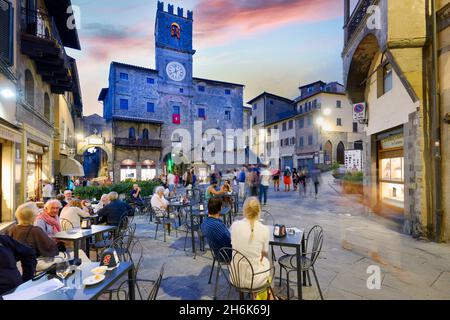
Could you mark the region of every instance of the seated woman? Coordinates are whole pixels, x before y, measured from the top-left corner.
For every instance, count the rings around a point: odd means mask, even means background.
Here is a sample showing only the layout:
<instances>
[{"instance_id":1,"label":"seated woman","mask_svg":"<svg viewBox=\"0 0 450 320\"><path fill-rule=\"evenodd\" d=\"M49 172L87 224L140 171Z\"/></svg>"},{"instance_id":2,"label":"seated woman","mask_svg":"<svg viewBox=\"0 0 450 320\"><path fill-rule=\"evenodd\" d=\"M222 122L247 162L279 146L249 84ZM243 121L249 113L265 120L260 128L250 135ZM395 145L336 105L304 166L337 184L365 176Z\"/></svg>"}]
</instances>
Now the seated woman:
<instances>
[{"instance_id":1,"label":"seated woman","mask_svg":"<svg viewBox=\"0 0 450 320\"><path fill-rule=\"evenodd\" d=\"M259 220L261 209L260 201L255 197L250 197L245 201L243 209L244 215L244 219L233 223L231 227L231 238L232 248L240 252L250 261L254 274L262 272L254 277L252 286L252 272L250 266L241 263L239 269L240 279L239 287L250 289L257 289L267 283L270 279L271 266L268 257L270 235L268 227L262 224Z\"/></svg>"},{"instance_id":2,"label":"seated woman","mask_svg":"<svg viewBox=\"0 0 450 320\"><path fill-rule=\"evenodd\" d=\"M15 214L18 224L13 227L9 230L9 234L12 238L21 243L30 246L36 251L37 261L36 271L42 271L48 268L55 263L65 258L65 254L59 251L60 244L56 241L48 236L41 228L33 225L38 209L34 203L27 203L18 207ZM80 258L84 261L89 261L86 255L81 251ZM69 253L69 258L73 258L73 253Z\"/></svg>"},{"instance_id":3,"label":"seated woman","mask_svg":"<svg viewBox=\"0 0 450 320\"><path fill-rule=\"evenodd\" d=\"M163 186L160 186L156 187L153 195L151 199L151 207L154 209L157 216L163 216L164 214L167 210L169 202L165 198L165 190Z\"/></svg>"},{"instance_id":4,"label":"seated woman","mask_svg":"<svg viewBox=\"0 0 450 320\"><path fill-rule=\"evenodd\" d=\"M74 228L80 228L81 224L81 219L90 217L90 214L82 209L82 202L79 200L71 200L68 205L68 206L64 208L61 212L60 217L61 226L64 231L70 230Z\"/></svg>"},{"instance_id":5,"label":"seated woman","mask_svg":"<svg viewBox=\"0 0 450 320\"><path fill-rule=\"evenodd\" d=\"M218 185L218 183L217 179L213 178L212 177L210 184L210 186L206 189L205 196L205 200L208 201L215 195L221 195L226 193L226 192L222 190L218 191L216 189Z\"/></svg>"},{"instance_id":6,"label":"seated woman","mask_svg":"<svg viewBox=\"0 0 450 320\"><path fill-rule=\"evenodd\" d=\"M232 193L233 191L230 180L225 180L225 182L223 186L221 187L221 191L225 194ZM232 206L233 205L233 201L231 197L227 196L224 196L223 199L223 203L228 206Z\"/></svg>"}]
</instances>

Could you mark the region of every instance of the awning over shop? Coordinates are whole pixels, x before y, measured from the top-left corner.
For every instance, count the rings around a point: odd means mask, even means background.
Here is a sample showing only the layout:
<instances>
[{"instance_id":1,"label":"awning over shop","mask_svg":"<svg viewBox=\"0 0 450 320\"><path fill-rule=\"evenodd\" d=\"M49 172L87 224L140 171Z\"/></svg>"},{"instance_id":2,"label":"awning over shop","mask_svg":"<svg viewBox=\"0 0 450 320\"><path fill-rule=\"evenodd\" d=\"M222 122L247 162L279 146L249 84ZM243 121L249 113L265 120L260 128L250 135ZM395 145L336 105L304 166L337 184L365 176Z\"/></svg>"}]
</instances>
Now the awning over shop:
<instances>
[{"instance_id":1,"label":"awning over shop","mask_svg":"<svg viewBox=\"0 0 450 320\"><path fill-rule=\"evenodd\" d=\"M61 167L60 171L63 176L74 176L81 177L85 176L84 170L82 165L76 160L71 158L67 158L65 159L61 159Z\"/></svg>"}]
</instances>

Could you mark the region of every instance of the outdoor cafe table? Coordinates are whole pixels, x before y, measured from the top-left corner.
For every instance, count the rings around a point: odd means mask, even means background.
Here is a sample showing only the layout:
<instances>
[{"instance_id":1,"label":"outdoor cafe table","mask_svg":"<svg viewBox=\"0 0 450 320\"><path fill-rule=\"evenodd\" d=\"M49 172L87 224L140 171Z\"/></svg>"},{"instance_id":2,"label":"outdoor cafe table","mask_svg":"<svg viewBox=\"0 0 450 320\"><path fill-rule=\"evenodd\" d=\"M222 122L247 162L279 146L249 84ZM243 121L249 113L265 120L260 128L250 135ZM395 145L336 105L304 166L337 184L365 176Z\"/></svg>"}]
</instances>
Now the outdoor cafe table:
<instances>
[{"instance_id":1,"label":"outdoor cafe table","mask_svg":"<svg viewBox=\"0 0 450 320\"><path fill-rule=\"evenodd\" d=\"M86 241L86 253L89 258L89 239L96 235L96 234L100 234L104 232L108 232L117 229L117 226L101 225L92 225L90 229L83 229L79 228L68 231L63 231L55 234L54 238L59 240L70 241L74 242L74 258L78 260L79 259L79 255L78 251L80 247L80 243L84 238Z\"/></svg>"},{"instance_id":2,"label":"outdoor cafe table","mask_svg":"<svg viewBox=\"0 0 450 320\"><path fill-rule=\"evenodd\" d=\"M93 275L90 271L99 265L98 261L93 263L84 263L78 268L75 273L68 277L66 280L69 287L64 289L59 289L34 298L37 300L93 300L98 298L103 293L110 288L113 284L122 279L125 274L128 273L129 300L135 300L135 288L133 278L134 263L130 262L120 262L119 266L115 269L105 273L105 279L98 284L90 286L84 286L82 283L83 279ZM32 287L43 283L49 279L45 276L35 282L31 280L21 285L13 291L18 294L22 291L32 288Z\"/></svg>"},{"instance_id":3,"label":"outdoor cafe table","mask_svg":"<svg viewBox=\"0 0 450 320\"><path fill-rule=\"evenodd\" d=\"M295 248L296 251L297 265L297 277L298 299L302 301L302 274L300 266L301 266L301 256L305 251L305 243L304 230L300 229L296 229L296 234L287 234L286 237L281 238L277 238L273 236L274 226L269 226L270 234L270 240L269 244L273 253L274 246Z\"/></svg>"},{"instance_id":4,"label":"outdoor cafe table","mask_svg":"<svg viewBox=\"0 0 450 320\"><path fill-rule=\"evenodd\" d=\"M227 193L215 195L213 195L213 197L217 197L221 198L225 197L229 197L233 198L233 207L234 213L236 216L239 210L239 204L238 193L234 192L230 193Z\"/></svg>"}]
</instances>

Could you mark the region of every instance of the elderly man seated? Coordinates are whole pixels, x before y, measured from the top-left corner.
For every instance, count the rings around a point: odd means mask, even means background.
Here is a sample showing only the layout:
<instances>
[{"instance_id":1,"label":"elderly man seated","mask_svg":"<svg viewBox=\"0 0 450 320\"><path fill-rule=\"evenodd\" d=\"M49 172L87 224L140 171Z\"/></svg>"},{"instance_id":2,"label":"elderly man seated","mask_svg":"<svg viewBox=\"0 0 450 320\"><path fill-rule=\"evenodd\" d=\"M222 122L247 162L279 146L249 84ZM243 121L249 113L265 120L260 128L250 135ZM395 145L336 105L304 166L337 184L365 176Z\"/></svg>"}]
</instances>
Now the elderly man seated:
<instances>
[{"instance_id":1,"label":"elderly man seated","mask_svg":"<svg viewBox=\"0 0 450 320\"><path fill-rule=\"evenodd\" d=\"M103 208L98 211L97 214L99 217L101 222L105 222L109 225L119 226L120 223L123 217L127 216L132 210L131 206L124 202L119 200L119 196L117 192L110 192L108 196L110 203Z\"/></svg>"},{"instance_id":2,"label":"elderly man seated","mask_svg":"<svg viewBox=\"0 0 450 320\"><path fill-rule=\"evenodd\" d=\"M61 203L57 200L49 200L45 205L42 213L36 217L35 222L34 220L34 225L41 228L49 237L53 237L54 235L62 230L61 227L59 217L58 215L61 207Z\"/></svg>"}]
</instances>

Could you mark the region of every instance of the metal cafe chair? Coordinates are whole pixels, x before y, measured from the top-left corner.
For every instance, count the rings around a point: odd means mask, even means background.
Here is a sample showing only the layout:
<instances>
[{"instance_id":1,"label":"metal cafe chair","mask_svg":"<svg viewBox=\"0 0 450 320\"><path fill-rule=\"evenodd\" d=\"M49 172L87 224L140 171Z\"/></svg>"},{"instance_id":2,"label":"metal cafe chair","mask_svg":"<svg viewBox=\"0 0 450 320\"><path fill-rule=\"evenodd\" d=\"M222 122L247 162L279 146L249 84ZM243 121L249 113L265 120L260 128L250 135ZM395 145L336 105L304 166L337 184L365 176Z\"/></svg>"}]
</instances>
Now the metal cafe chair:
<instances>
[{"instance_id":1,"label":"metal cafe chair","mask_svg":"<svg viewBox=\"0 0 450 320\"><path fill-rule=\"evenodd\" d=\"M155 235L154 239L156 240L159 227L159 225L163 225L164 238L164 242L166 242L166 230L165 226L168 225L176 225L176 221L175 218L171 218L169 213L165 210L160 209L155 207L153 209L155 213L155 220L156 228ZM175 227L176 235L177 237L177 230Z\"/></svg>"},{"instance_id":2,"label":"metal cafe chair","mask_svg":"<svg viewBox=\"0 0 450 320\"><path fill-rule=\"evenodd\" d=\"M216 273L215 286L213 299L216 300L217 299L217 295L219 279L221 267L221 265L226 265L230 262L224 261L222 261L220 265L218 261L218 256L217 256L209 239L207 237L208 244L213 258L213 262L212 265L208 282L208 284L211 284L213 274L216 263L217 261Z\"/></svg>"},{"instance_id":3,"label":"metal cafe chair","mask_svg":"<svg viewBox=\"0 0 450 320\"><path fill-rule=\"evenodd\" d=\"M131 261L134 265L132 279L138 279L138 274L142 266L144 259L143 252L144 250L142 245L139 240L135 240L131 246L127 258L125 254L125 258L124 261ZM109 300L111 300L114 293L118 293L121 287L128 287L128 280L118 286L114 286L103 292L109 295ZM135 285L140 296L141 295L140 288L136 282L133 282Z\"/></svg>"},{"instance_id":4,"label":"metal cafe chair","mask_svg":"<svg viewBox=\"0 0 450 320\"><path fill-rule=\"evenodd\" d=\"M302 272L307 272L307 276L309 280L309 283L311 283L309 273L310 270L313 274L321 299L324 300L317 276L314 266L320 254L322 248L323 242L323 230L321 226L315 225L309 230L306 240L306 253L303 253L300 259L301 265L300 267ZM297 264L297 256L294 254L286 254L278 259L280 267L280 284L281 286L282 274L282 270L285 270L287 275L287 298L289 301L289 273L296 271L299 266Z\"/></svg>"},{"instance_id":5,"label":"metal cafe chair","mask_svg":"<svg viewBox=\"0 0 450 320\"><path fill-rule=\"evenodd\" d=\"M165 264L162 265L158 278L156 280L138 279L139 278L132 279L132 282L135 283L137 288L141 288L140 290L138 289L139 298L144 301L144 297L141 291L147 291L148 293L146 300L151 301L156 299L164 276ZM117 291L117 300L128 300L128 279L120 285ZM154 284L150 288L150 290L146 290L146 286L142 286L147 283Z\"/></svg>"},{"instance_id":6,"label":"metal cafe chair","mask_svg":"<svg viewBox=\"0 0 450 320\"><path fill-rule=\"evenodd\" d=\"M74 226L70 220L63 218L60 219L60 224L63 231L68 231L73 229L74 227Z\"/></svg>"},{"instance_id":7,"label":"metal cafe chair","mask_svg":"<svg viewBox=\"0 0 450 320\"><path fill-rule=\"evenodd\" d=\"M268 280L273 277L275 270L273 265L269 269L258 272L255 272L253 266L248 258L240 252L231 248L220 248L219 253L220 259L217 260L223 273L225 278L229 284L230 288L234 288L239 292L240 300L244 299L245 294L252 295L268 290L269 290L273 293L270 282L266 281L261 285L255 285L254 283L255 277L268 273ZM246 282L250 278L250 283L248 286ZM247 274L249 270L251 274Z\"/></svg>"},{"instance_id":8,"label":"metal cafe chair","mask_svg":"<svg viewBox=\"0 0 450 320\"><path fill-rule=\"evenodd\" d=\"M190 212L188 208L181 208L180 211L180 215L182 223L182 226L184 226L186 232L184 244L184 251L186 251L187 241L189 235L192 234L192 231L196 232L198 236L200 243L200 250L202 247L202 242L203 236L201 231L201 227L200 218L197 216L192 217L192 221L191 219Z\"/></svg>"},{"instance_id":9,"label":"metal cafe chair","mask_svg":"<svg viewBox=\"0 0 450 320\"><path fill-rule=\"evenodd\" d=\"M268 210L264 209L261 213L261 217L260 221L264 224L268 226L274 226L275 224L275 220L273 216Z\"/></svg>"}]
</instances>

